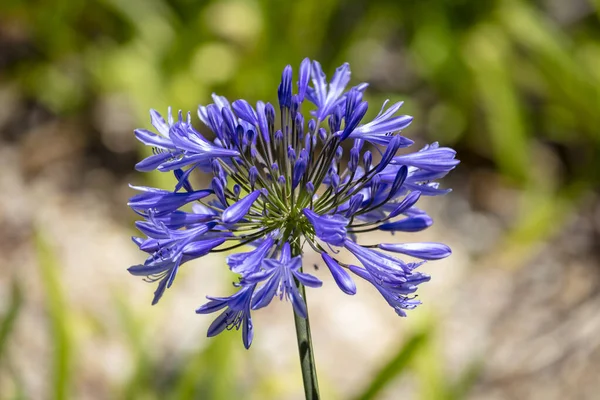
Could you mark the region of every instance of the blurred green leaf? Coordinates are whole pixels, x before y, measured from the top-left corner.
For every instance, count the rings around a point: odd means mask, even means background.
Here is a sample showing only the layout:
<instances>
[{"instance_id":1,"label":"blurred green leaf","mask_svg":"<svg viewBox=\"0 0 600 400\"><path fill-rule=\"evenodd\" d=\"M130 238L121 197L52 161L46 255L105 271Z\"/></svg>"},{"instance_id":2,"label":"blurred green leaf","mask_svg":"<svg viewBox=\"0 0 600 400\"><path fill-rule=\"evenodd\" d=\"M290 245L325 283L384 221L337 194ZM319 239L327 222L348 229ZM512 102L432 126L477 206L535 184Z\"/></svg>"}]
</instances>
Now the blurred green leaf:
<instances>
[{"instance_id":1,"label":"blurred green leaf","mask_svg":"<svg viewBox=\"0 0 600 400\"><path fill-rule=\"evenodd\" d=\"M469 393L475 384L482 371L483 364L483 360L477 360L473 362L463 371L455 382L448 385L446 400L459 400L466 399Z\"/></svg>"},{"instance_id":2,"label":"blurred green leaf","mask_svg":"<svg viewBox=\"0 0 600 400\"><path fill-rule=\"evenodd\" d=\"M4 351L15 323L21 310L23 299L22 291L19 283L16 279L12 281L11 290L11 297L5 314L0 321L0 363L2 363Z\"/></svg>"},{"instance_id":3,"label":"blurred green leaf","mask_svg":"<svg viewBox=\"0 0 600 400\"><path fill-rule=\"evenodd\" d=\"M423 317L429 321L429 330L430 338L422 347L419 352L419 356L415 359L415 373L419 383L418 398L424 400L445 400L448 396L448 388L446 376L444 373L444 359L439 347L439 340L434 333L434 315L427 315Z\"/></svg>"},{"instance_id":4,"label":"blurred green leaf","mask_svg":"<svg viewBox=\"0 0 600 400\"><path fill-rule=\"evenodd\" d=\"M598 82L593 83L593 78L579 64L573 50L574 46L570 38L554 26L548 17L543 15L542 11L524 2L514 1L508 1L499 8L499 13L501 26L506 27L506 32L520 46L526 48L530 55L531 61L537 68L537 72L546 78L548 83L548 95L573 109L591 123L585 124L585 133L595 140L600 140L600 131L596 128L600 122L598 107L600 103L600 91L598 87Z\"/></svg>"},{"instance_id":5,"label":"blurred green leaf","mask_svg":"<svg viewBox=\"0 0 600 400\"><path fill-rule=\"evenodd\" d=\"M117 297L115 302L122 326L128 342L128 346L133 355L134 363L132 372L124 387L119 390L119 397L128 400L133 400L148 396L148 392L155 388L156 381L153 375L155 368L154 363L147 350L146 343L144 339L144 327L139 318L131 309L123 298Z\"/></svg>"},{"instance_id":6,"label":"blurred green leaf","mask_svg":"<svg viewBox=\"0 0 600 400\"><path fill-rule=\"evenodd\" d=\"M189 400L201 398L220 400L227 400L233 398L239 398L238 380L232 372L236 370L235 363L235 349L242 344L236 334L224 334L216 337L207 339L202 336L202 340L209 340L208 346L191 357L179 373L180 377L175 387L175 399L182 400Z\"/></svg>"},{"instance_id":7,"label":"blurred green leaf","mask_svg":"<svg viewBox=\"0 0 600 400\"><path fill-rule=\"evenodd\" d=\"M465 58L471 68L478 92L486 115L493 155L503 172L520 182L525 182L528 177L528 168L530 148L526 133L526 129L521 110L522 106L508 68L510 60L509 45L503 32L492 24L484 24L472 33L464 47Z\"/></svg>"},{"instance_id":8,"label":"blurred green leaf","mask_svg":"<svg viewBox=\"0 0 600 400\"><path fill-rule=\"evenodd\" d=\"M536 249L535 245L559 231L570 215L574 207L585 193L587 185L582 182L573 182L572 184L555 194L527 192L527 203L523 207L522 215L518 222L508 233L498 249L499 254L493 254L494 263L508 269L523 265L522 260L530 256L532 252Z\"/></svg>"},{"instance_id":9,"label":"blurred green leaf","mask_svg":"<svg viewBox=\"0 0 600 400\"><path fill-rule=\"evenodd\" d=\"M414 334L405 341L397 351L395 356L386 363L377 373L367 388L359 395L355 397L358 400L366 400L373 399L391 382L404 372L412 360L418 355L421 348L427 342L429 335L427 331L422 331Z\"/></svg>"},{"instance_id":10,"label":"blurred green leaf","mask_svg":"<svg viewBox=\"0 0 600 400\"><path fill-rule=\"evenodd\" d=\"M54 252L51 246L46 240L42 232L37 230L34 237L36 253L42 282L46 297L47 310L50 324L53 354L52 376L53 380L52 386L53 390L52 398L59 400L70 398L70 387L72 370L72 353L73 339L69 332L68 319L68 305L64 297L59 273L60 268Z\"/></svg>"}]
</instances>

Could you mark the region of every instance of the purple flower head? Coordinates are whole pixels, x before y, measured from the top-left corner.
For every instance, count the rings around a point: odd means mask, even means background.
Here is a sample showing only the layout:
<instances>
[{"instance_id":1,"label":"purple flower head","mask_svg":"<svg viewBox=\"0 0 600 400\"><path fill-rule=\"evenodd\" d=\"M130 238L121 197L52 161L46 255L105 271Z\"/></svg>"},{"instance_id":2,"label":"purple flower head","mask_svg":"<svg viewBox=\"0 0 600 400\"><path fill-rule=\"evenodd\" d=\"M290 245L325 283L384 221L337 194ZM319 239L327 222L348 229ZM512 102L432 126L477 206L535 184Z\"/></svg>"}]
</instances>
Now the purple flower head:
<instances>
[{"instance_id":1,"label":"purple flower head","mask_svg":"<svg viewBox=\"0 0 600 400\"><path fill-rule=\"evenodd\" d=\"M142 219L135 223L142 235L131 238L147 258L143 264L132 266L128 271L157 284L152 304L156 304L172 285L181 265L211 253L223 255L223 259L213 258L206 264L227 266L237 276L234 283L237 291L229 297L208 297L209 302L198 309L198 315L221 311L207 331L210 337L227 330L242 328L243 344L249 348L254 336L250 312L268 306L275 296L289 301L298 317L307 317L305 287L316 288L323 286L321 280L303 271L302 258L305 251L317 251L324 267L314 274L329 274L342 293L353 295L358 291L351 272L370 283L401 316L418 304L414 297L418 285L430 279L414 269L420 265L409 259L436 260L449 256L452 252L445 244L428 242L394 243L381 238L376 244L368 233L407 235L430 227L434 220L416 206L421 196L437 196L450 192L437 181L459 164L454 150L433 143L413 152L410 147L414 142L403 135L413 118L400 113L401 102L390 105L386 101L373 119L369 111L380 109L365 100L366 83L351 86L350 66L346 63L337 68L329 79L318 61L303 59L297 71L290 64L284 68L270 102L258 99L230 101L213 93L211 104L198 106L197 115L204 128L198 131L190 113L179 112L174 119L170 109L165 119L156 111L150 110L152 129L135 129L136 138L153 149L153 153L135 166L139 172L156 171L172 173L176 179L171 189L132 187L139 191L127 203ZM346 263L339 251L346 251L357 260L358 266ZM197 182L207 182L206 187L196 187ZM202 173L210 175L202 179L194 179Z\"/></svg>"}]
</instances>

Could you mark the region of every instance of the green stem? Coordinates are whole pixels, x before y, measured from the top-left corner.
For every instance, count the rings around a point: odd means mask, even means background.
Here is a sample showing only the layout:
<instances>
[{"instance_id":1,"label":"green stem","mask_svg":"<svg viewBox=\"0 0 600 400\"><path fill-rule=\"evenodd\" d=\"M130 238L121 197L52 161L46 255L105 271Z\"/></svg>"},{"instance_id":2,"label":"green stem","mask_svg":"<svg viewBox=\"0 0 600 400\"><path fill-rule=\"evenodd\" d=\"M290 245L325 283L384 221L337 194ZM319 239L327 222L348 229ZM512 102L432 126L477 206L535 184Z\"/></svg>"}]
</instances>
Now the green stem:
<instances>
[{"instance_id":1,"label":"green stem","mask_svg":"<svg viewBox=\"0 0 600 400\"><path fill-rule=\"evenodd\" d=\"M303 381L306 400L316 400L320 399L314 356L314 352L312 346L309 318L307 308L307 315L306 320L294 312L295 324ZM305 289L303 285L297 282L301 294L306 303L306 298Z\"/></svg>"}]
</instances>

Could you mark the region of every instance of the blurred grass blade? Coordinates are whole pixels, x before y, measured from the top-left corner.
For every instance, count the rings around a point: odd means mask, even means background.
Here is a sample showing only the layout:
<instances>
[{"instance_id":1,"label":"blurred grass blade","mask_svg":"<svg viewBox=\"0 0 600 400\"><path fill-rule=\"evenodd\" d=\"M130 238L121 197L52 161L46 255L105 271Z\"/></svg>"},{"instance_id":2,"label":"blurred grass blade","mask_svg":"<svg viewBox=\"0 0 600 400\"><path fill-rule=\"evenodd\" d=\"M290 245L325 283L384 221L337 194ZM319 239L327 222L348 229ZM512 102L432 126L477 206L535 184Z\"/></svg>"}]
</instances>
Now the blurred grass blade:
<instances>
[{"instance_id":1,"label":"blurred grass blade","mask_svg":"<svg viewBox=\"0 0 600 400\"><path fill-rule=\"evenodd\" d=\"M15 322L20 312L23 301L22 290L15 278L12 284L10 304L8 306L6 313L2 318L0 322L0 363L3 359L3 354L11 332L12 332Z\"/></svg>"},{"instance_id":2,"label":"blurred grass blade","mask_svg":"<svg viewBox=\"0 0 600 400\"><path fill-rule=\"evenodd\" d=\"M518 91L509 72L510 58L510 45L502 30L493 25L483 24L472 32L464 47L464 56L472 72L483 111L486 113L493 155L497 164L504 173L519 182L525 182L528 178L530 151L529 141L527 137L527 130L522 113L523 106L520 101Z\"/></svg>"},{"instance_id":3,"label":"blurred grass blade","mask_svg":"<svg viewBox=\"0 0 600 400\"><path fill-rule=\"evenodd\" d=\"M517 42L531 53L531 63L536 65L540 75L545 77L549 84L547 96L557 102L562 102L565 106L575 110L580 117L589 122L585 125L583 133L587 133L592 140L598 141L600 137L600 131L596 128L600 120L597 110L598 102L598 90L593 77L583 68L572 39L562 31L556 29L548 16L534 6L525 2L505 2L499 9L500 22L507 33Z\"/></svg>"},{"instance_id":4,"label":"blurred grass blade","mask_svg":"<svg viewBox=\"0 0 600 400\"><path fill-rule=\"evenodd\" d=\"M480 265L500 267L507 270L526 267L527 263L522 261L531 258L538 250L536 244L548 239L559 232L577 207L583 197L586 193L587 185L581 182L576 182L559 191L551 194L537 193L531 190L527 193L527 203L522 209L518 222L502 239L494 249L489 251L480 261Z\"/></svg>"},{"instance_id":5,"label":"blurred grass blade","mask_svg":"<svg viewBox=\"0 0 600 400\"><path fill-rule=\"evenodd\" d=\"M69 390L71 374L71 340L68 327L68 309L63 294L58 273L59 266L54 253L50 246L45 240L38 230L35 235L35 246L40 272L43 287L45 291L48 315L50 322L53 353L53 366L52 370L53 378L53 398L59 400L65 399L69 398Z\"/></svg>"},{"instance_id":6,"label":"blurred grass blade","mask_svg":"<svg viewBox=\"0 0 600 400\"><path fill-rule=\"evenodd\" d=\"M457 400L466 399L468 394L475 384L480 375L482 371L483 365L483 360L477 360L468 365L466 369L462 371L456 382L450 386L448 400Z\"/></svg>"},{"instance_id":7,"label":"blurred grass blade","mask_svg":"<svg viewBox=\"0 0 600 400\"><path fill-rule=\"evenodd\" d=\"M377 374L370 384L362 394L356 397L357 400L365 400L374 399L384 388L404 371L422 346L428 341L428 334L425 330L414 334L400 348L396 354Z\"/></svg>"},{"instance_id":8,"label":"blurred grass blade","mask_svg":"<svg viewBox=\"0 0 600 400\"><path fill-rule=\"evenodd\" d=\"M598 16L599 18L600 16L600 0L592 0L591 2L595 9Z\"/></svg>"},{"instance_id":9,"label":"blurred grass blade","mask_svg":"<svg viewBox=\"0 0 600 400\"><path fill-rule=\"evenodd\" d=\"M176 387L174 400L190 400L204 398L218 400L227 400L233 398L240 398L237 386L236 363L237 349L241 344L238 336L233 333L226 335L222 335L212 338L201 338L209 341L207 347L195 353L183 367L180 373L180 377Z\"/></svg>"},{"instance_id":10,"label":"blurred grass blade","mask_svg":"<svg viewBox=\"0 0 600 400\"><path fill-rule=\"evenodd\" d=\"M227 400L231 398L238 398L236 388L236 381L234 356L236 355L235 347L239 345L239 337L234 334L222 335L210 339L207 347L199 351L181 363L171 360L169 365L165 368L165 360L161 354L156 355L149 350L150 341L146 335L146 331L148 327L132 309L124 297L116 296L115 302L124 331L127 337L128 347L132 353L134 361L132 372L124 384L117 392L118 398L136 400L141 398L146 399L166 399L189 400L196 399Z\"/></svg>"},{"instance_id":11,"label":"blurred grass blade","mask_svg":"<svg viewBox=\"0 0 600 400\"><path fill-rule=\"evenodd\" d=\"M124 386L119 390L120 398L133 400L142 397L158 383L153 376L153 372L156 371L156 367L146 350L146 342L143 337L144 327L139 319L131 309L125 299L120 296L116 296L115 303L120 321L128 342L128 348L133 354L134 363L130 377L126 381Z\"/></svg>"},{"instance_id":12,"label":"blurred grass blade","mask_svg":"<svg viewBox=\"0 0 600 400\"><path fill-rule=\"evenodd\" d=\"M182 400L192 400L198 397L196 392L198 391L199 381L204 379L204 375L206 374L206 362L205 351L201 350L192 355L182 370L178 381L175 387L175 393L173 399Z\"/></svg>"}]
</instances>

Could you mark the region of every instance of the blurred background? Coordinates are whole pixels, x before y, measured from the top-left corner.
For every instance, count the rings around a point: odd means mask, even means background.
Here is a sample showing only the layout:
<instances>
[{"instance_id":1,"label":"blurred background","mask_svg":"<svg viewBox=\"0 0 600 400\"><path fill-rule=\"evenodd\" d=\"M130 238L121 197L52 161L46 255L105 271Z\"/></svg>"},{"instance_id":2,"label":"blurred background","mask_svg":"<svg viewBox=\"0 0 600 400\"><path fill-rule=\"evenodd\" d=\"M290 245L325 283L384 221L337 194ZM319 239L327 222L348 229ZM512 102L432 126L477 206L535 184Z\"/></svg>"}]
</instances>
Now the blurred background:
<instances>
[{"instance_id":1,"label":"blurred background","mask_svg":"<svg viewBox=\"0 0 600 400\"><path fill-rule=\"evenodd\" d=\"M404 111L416 118L405 134L421 144L437 141L456 149L462 162L441 185L455 189L451 194L422 204L437 222L430 230L404 239L448 242L454 250L453 257L421 267L433 277L418 293L424 305L401 320L371 286L360 285L357 296L344 296L322 270L314 272L326 282L322 289L309 291L308 298L321 389L324 399L597 399L600 392L600 216L600 2L591 0L484 1L332 0L285 2L273 0L36 0L1 0L0 9L0 399L299 399L303 397L291 306L283 301L255 313L255 341L246 352L236 331L208 340L204 334L212 318L193 314L208 294L229 294L232 280L220 255L189 264L157 307L149 306L154 287L128 275L126 268L145 259L130 240L135 216L125 205L132 193L126 183L169 187L173 181L158 174L137 174L132 167L147 152L134 139L133 128L149 128L149 108L195 110L198 104L210 103L213 91L233 99L274 101L282 68L307 56L321 61L327 73L347 60L353 69L352 83L371 82L367 92L373 114L385 99L405 100Z\"/></svg>"}]
</instances>

